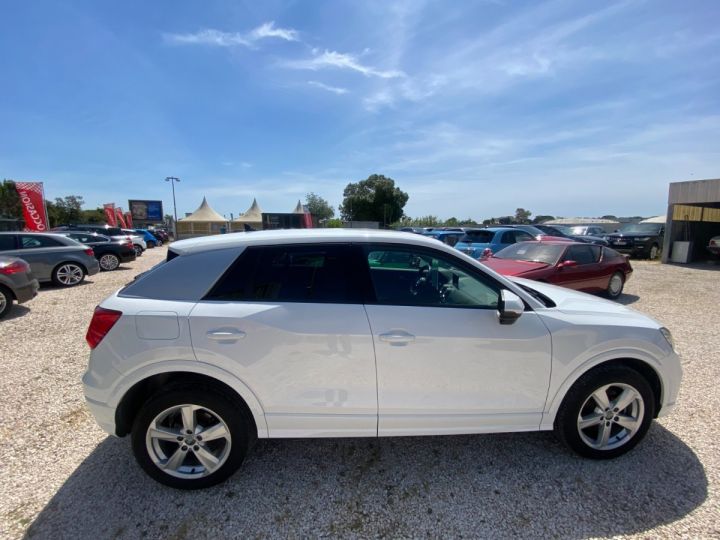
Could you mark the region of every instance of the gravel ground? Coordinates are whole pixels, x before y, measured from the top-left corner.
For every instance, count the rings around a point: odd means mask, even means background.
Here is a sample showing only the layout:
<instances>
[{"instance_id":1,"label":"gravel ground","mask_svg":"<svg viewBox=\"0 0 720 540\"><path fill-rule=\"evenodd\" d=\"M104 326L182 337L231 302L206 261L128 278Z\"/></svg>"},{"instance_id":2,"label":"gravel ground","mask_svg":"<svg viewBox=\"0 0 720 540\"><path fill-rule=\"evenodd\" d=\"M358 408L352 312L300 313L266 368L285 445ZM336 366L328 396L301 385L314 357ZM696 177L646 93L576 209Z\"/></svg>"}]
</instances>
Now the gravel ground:
<instances>
[{"instance_id":1,"label":"gravel ground","mask_svg":"<svg viewBox=\"0 0 720 540\"><path fill-rule=\"evenodd\" d=\"M700 266L694 268L639 262L621 301L655 317L672 330L686 370L679 405L673 416L654 423L645 442L628 455L610 462L585 461L566 452L549 433L414 438L259 441L240 472L223 485L200 492L182 492L164 488L146 477L134 463L128 439L108 438L95 424L84 404L80 381L88 355L84 334L94 306L107 295L165 256L165 248L156 248L119 271L92 276L83 286L68 290L44 287L37 298L0 323L0 356L2 363L0 414L2 493L0 500L0 537L107 538L275 537L342 536L560 537L577 538L616 536L661 537L720 537L720 454L715 445L720 438L720 392L716 391L720 375L720 267Z\"/></svg>"}]
</instances>

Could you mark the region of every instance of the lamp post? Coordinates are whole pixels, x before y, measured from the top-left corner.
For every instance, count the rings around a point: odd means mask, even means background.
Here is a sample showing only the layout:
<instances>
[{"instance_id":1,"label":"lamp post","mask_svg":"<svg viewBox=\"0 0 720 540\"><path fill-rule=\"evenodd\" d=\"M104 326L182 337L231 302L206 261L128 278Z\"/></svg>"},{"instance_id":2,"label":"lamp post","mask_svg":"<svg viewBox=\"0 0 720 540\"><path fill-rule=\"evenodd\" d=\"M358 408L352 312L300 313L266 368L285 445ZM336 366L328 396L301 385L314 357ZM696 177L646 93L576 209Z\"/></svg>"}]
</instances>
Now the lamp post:
<instances>
[{"instance_id":1,"label":"lamp post","mask_svg":"<svg viewBox=\"0 0 720 540\"><path fill-rule=\"evenodd\" d=\"M174 240L178 240L177 229L177 213L175 195L175 191L174 186L175 182L180 182L180 178L169 176L165 178L165 182L170 182L172 187L173 201L174 216L173 229L173 234Z\"/></svg>"}]
</instances>

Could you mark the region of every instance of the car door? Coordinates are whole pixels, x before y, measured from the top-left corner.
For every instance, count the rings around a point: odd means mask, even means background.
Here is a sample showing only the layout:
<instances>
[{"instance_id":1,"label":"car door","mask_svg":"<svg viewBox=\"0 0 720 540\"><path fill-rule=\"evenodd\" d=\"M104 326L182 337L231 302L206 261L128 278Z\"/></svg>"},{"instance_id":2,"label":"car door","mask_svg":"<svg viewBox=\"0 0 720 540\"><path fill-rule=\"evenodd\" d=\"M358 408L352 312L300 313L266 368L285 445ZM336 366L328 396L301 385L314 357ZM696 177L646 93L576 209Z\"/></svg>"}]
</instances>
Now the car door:
<instances>
[{"instance_id":1,"label":"car door","mask_svg":"<svg viewBox=\"0 0 720 540\"><path fill-rule=\"evenodd\" d=\"M208 295L193 308L190 317L191 336L197 359L220 367L234 374L254 392L264 409L271 437L377 436L377 403L375 358L370 328L354 275L358 264L353 260L349 245L319 244L248 247Z\"/></svg>"},{"instance_id":2,"label":"car door","mask_svg":"<svg viewBox=\"0 0 720 540\"><path fill-rule=\"evenodd\" d=\"M561 261L559 269L556 275L556 282L564 286L578 290L590 290L603 289L607 287L608 271L603 265L599 264L600 254L600 247L595 245L587 244L569 246L564 255ZM572 261L576 263L574 266L563 266L563 262Z\"/></svg>"},{"instance_id":3,"label":"car door","mask_svg":"<svg viewBox=\"0 0 720 540\"><path fill-rule=\"evenodd\" d=\"M60 253L64 251L65 246L54 238L48 236L19 233L17 236L18 249L6 252L6 254L22 258L29 264L34 275L39 281L46 281L51 279L51 274L55 264L61 260Z\"/></svg>"},{"instance_id":4,"label":"car door","mask_svg":"<svg viewBox=\"0 0 720 540\"><path fill-rule=\"evenodd\" d=\"M377 365L379 422L378 435L405 435L471 433L538 429L547 394L551 364L550 333L535 312L529 310L512 325L501 325L496 314L501 285L475 267L444 251L387 244L364 245L365 265L369 275L368 298L365 305L373 336ZM366 260L380 252L405 253L414 263L403 268L386 268L369 265Z\"/></svg>"}]
</instances>

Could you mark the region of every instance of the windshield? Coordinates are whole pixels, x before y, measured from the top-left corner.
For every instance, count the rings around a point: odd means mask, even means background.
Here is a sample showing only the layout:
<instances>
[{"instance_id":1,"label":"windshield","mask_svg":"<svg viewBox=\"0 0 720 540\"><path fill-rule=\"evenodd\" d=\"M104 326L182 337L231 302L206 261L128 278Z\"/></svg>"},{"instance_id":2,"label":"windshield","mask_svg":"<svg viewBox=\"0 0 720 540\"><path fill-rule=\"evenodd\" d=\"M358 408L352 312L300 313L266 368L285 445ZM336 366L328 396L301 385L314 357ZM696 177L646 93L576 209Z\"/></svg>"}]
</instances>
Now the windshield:
<instances>
[{"instance_id":1,"label":"windshield","mask_svg":"<svg viewBox=\"0 0 720 540\"><path fill-rule=\"evenodd\" d=\"M460 242L469 243L490 243L492 240L495 234L494 232L486 230L478 230L476 231L468 231L464 234L460 240Z\"/></svg>"},{"instance_id":2,"label":"windshield","mask_svg":"<svg viewBox=\"0 0 720 540\"><path fill-rule=\"evenodd\" d=\"M654 235L659 234L660 229L662 228L662 224L657 224L647 223L643 224L639 223L637 224L629 224L624 226L620 229L620 233L627 234L647 234Z\"/></svg>"},{"instance_id":3,"label":"windshield","mask_svg":"<svg viewBox=\"0 0 720 540\"><path fill-rule=\"evenodd\" d=\"M561 245L538 243L529 243L525 242L511 245L501 250L494 254L494 258L539 262L551 265L555 265L563 253L566 247Z\"/></svg>"}]
</instances>

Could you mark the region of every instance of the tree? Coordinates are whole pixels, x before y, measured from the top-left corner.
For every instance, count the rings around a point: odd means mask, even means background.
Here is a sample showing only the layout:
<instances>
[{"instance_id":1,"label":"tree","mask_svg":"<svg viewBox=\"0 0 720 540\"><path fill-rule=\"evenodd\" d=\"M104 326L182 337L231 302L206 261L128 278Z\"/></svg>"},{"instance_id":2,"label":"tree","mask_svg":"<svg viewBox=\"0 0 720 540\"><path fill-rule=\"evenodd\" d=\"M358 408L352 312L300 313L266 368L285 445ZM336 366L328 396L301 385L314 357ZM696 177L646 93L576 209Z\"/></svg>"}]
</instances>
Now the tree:
<instances>
[{"instance_id":1,"label":"tree","mask_svg":"<svg viewBox=\"0 0 720 540\"><path fill-rule=\"evenodd\" d=\"M605 219L610 220L617 221L618 218L616 216L612 215L605 215L601 217L601 219Z\"/></svg>"},{"instance_id":2,"label":"tree","mask_svg":"<svg viewBox=\"0 0 720 540\"><path fill-rule=\"evenodd\" d=\"M328 219L325 223L326 228L342 228L343 224L342 220L335 218L330 218L332 219Z\"/></svg>"},{"instance_id":3,"label":"tree","mask_svg":"<svg viewBox=\"0 0 720 540\"><path fill-rule=\"evenodd\" d=\"M15 219L22 219L22 207L21 202L16 190L14 182L5 179L0 186L0 217Z\"/></svg>"},{"instance_id":4,"label":"tree","mask_svg":"<svg viewBox=\"0 0 720 540\"><path fill-rule=\"evenodd\" d=\"M344 190L344 198L339 210L344 220L357 221L377 221L384 225L397 222L404 215L403 210L409 198L408 194L396 187L394 180L381 175L373 174L366 179L355 183L349 183Z\"/></svg>"},{"instance_id":5,"label":"tree","mask_svg":"<svg viewBox=\"0 0 720 540\"><path fill-rule=\"evenodd\" d=\"M517 208L515 213L515 217L514 219L516 223L523 224L529 223L532 212L529 211L522 208Z\"/></svg>"},{"instance_id":6,"label":"tree","mask_svg":"<svg viewBox=\"0 0 720 540\"><path fill-rule=\"evenodd\" d=\"M47 201L46 205L51 226L55 226L82 222L82 206L84 203L83 196L70 195L63 198L56 198L54 202Z\"/></svg>"},{"instance_id":7,"label":"tree","mask_svg":"<svg viewBox=\"0 0 720 540\"><path fill-rule=\"evenodd\" d=\"M450 218L449 218L445 221L444 225L450 227L457 227L459 224L458 218L452 217Z\"/></svg>"},{"instance_id":8,"label":"tree","mask_svg":"<svg viewBox=\"0 0 720 540\"><path fill-rule=\"evenodd\" d=\"M311 192L306 195L306 206L311 215L319 220L327 220L333 217L335 213L334 209L325 199L318 195Z\"/></svg>"},{"instance_id":9,"label":"tree","mask_svg":"<svg viewBox=\"0 0 720 540\"><path fill-rule=\"evenodd\" d=\"M462 220L460 220L459 224L460 226L464 226L473 227L478 226L478 224L474 219L470 218L466 218Z\"/></svg>"},{"instance_id":10,"label":"tree","mask_svg":"<svg viewBox=\"0 0 720 540\"><path fill-rule=\"evenodd\" d=\"M533 218L532 223L535 224L541 224L547 221L554 220L555 218L554 216L548 215L538 215Z\"/></svg>"}]
</instances>

